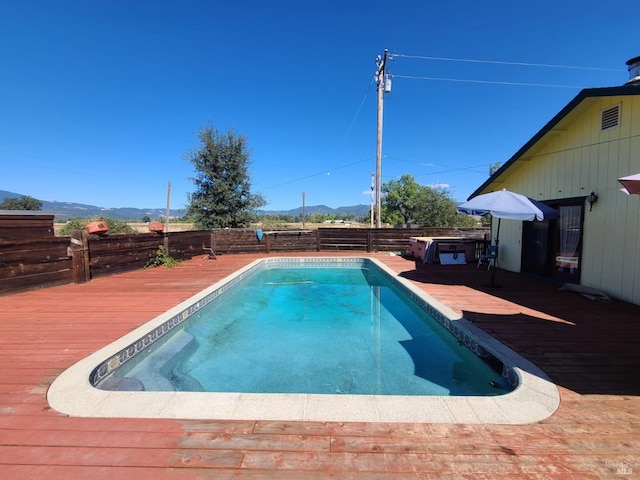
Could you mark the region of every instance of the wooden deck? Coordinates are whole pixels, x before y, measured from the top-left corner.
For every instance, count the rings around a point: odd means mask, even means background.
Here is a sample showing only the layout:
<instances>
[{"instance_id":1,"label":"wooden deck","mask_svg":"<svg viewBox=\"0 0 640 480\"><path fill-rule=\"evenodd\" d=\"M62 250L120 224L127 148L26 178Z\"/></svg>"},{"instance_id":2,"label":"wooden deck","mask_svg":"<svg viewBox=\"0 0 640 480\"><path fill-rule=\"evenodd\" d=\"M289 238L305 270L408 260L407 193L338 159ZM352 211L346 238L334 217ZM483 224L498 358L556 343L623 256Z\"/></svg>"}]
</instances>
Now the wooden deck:
<instances>
[{"instance_id":1,"label":"wooden deck","mask_svg":"<svg viewBox=\"0 0 640 480\"><path fill-rule=\"evenodd\" d=\"M559 386L562 402L556 413L542 422L524 425L389 424L240 421L70 418L51 410L46 401L47 386L68 366L255 259L256 255L226 255L214 260L199 257L172 269L158 268L100 278L83 285L68 285L0 297L0 477L4 479L96 479L233 478L322 479L329 478L422 479L426 478L557 479L636 478L640 476L640 307L620 302L596 303L576 294L558 291L558 285L499 270L497 278L505 287L493 290L482 286L488 278L487 270L476 270L473 265L419 266L401 257L380 254L374 256L541 367Z\"/></svg>"}]
</instances>

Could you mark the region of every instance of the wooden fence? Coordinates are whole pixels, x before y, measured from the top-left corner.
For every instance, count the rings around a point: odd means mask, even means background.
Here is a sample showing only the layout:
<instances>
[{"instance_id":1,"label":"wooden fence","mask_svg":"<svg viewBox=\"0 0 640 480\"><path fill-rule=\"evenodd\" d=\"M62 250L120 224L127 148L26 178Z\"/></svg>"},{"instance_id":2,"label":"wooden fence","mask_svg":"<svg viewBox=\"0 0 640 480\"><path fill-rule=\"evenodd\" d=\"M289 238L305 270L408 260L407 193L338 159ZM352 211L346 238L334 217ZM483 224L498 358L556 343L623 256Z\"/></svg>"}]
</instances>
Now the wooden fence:
<instances>
[{"instance_id":1,"label":"wooden fence","mask_svg":"<svg viewBox=\"0 0 640 480\"><path fill-rule=\"evenodd\" d=\"M10 292L20 290L43 286L68 283L73 282L70 257L68 250L70 242L68 237L49 237L43 239L9 240L0 241L0 293Z\"/></svg>"},{"instance_id":2,"label":"wooden fence","mask_svg":"<svg viewBox=\"0 0 640 480\"><path fill-rule=\"evenodd\" d=\"M484 239L489 230L482 228L439 229L428 228L396 229L321 228L317 230L267 230L260 239L255 229L224 229L209 231L194 231L139 234L90 235L76 230L70 237L48 237L20 239L5 237L0 238L0 294L72 282L81 283L97 277L143 268L156 258L159 247L164 246L170 257L180 261L206 254L204 248L210 248L217 255L240 253L254 253L275 254L282 252L326 251L347 250L372 252L377 251L395 251L403 253L409 251L409 237L439 236Z\"/></svg>"}]
</instances>

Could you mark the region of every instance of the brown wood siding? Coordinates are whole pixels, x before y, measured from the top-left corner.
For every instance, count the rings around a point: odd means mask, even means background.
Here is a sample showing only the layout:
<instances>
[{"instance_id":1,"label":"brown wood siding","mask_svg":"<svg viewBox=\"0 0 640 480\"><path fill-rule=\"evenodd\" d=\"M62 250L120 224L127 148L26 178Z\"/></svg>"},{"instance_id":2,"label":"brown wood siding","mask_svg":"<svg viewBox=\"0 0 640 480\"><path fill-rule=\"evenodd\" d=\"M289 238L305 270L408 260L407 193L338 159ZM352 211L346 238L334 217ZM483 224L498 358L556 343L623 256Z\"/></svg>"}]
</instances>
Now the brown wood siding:
<instances>
[{"instance_id":1,"label":"brown wood siding","mask_svg":"<svg viewBox=\"0 0 640 480\"><path fill-rule=\"evenodd\" d=\"M54 236L53 215L0 215L0 241L15 240L37 239Z\"/></svg>"},{"instance_id":2,"label":"brown wood siding","mask_svg":"<svg viewBox=\"0 0 640 480\"><path fill-rule=\"evenodd\" d=\"M72 263L68 254L69 238L50 237L37 239L0 241L0 293L11 292L24 289L63 283L68 283L72 281Z\"/></svg>"},{"instance_id":3,"label":"brown wood siding","mask_svg":"<svg viewBox=\"0 0 640 480\"><path fill-rule=\"evenodd\" d=\"M216 253L224 254L235 253L255 253L266 252L266 236L259 240L256 235L256 230L242 229L234 229L232 230L213 230L212 235L214 243L213 248Z\"/></svg>"},{"instance_id":4,"label":"brown wood siding","mask_svg":"<svg viewBox=\"0 0 640 480\"><path fill-rule=\"evenodd\" d=\"M319 250L354 250L377 251L389 251L404 252L408 251L410 239L412 237L456 237L472 239L484 239L488 232L487 228L428 228L379 229L355 229L333 228L322 228L318 230L319 234L318 246Z\"/></svg>"}]
</instances>

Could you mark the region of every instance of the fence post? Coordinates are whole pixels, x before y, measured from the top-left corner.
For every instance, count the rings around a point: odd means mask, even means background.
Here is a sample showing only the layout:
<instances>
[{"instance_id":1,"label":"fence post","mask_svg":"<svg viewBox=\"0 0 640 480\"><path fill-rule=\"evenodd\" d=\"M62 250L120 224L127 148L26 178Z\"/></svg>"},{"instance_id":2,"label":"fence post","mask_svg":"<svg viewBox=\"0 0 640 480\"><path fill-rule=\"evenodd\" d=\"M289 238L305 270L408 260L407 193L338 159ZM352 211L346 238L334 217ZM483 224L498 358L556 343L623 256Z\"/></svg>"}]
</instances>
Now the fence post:
<instances>
[{"instance_id":1,"label":"fence post","mask_svg":"<svg viewBox=\"0 0 640 480\"><path fill-rule=\"evenodd\" d=\"M163 240L163 244L166 256L170 256L169 247L169 236L167 231L164 232Z\"/></svg>"},{"instance_id":2,"label":"fence post","mask_svg":"<svg viewBox=\"0 0 640 480\"><path fill-rule=\"evenodd\" d=\"M88 245L88 241L86 236L82 230L72 230L70 235L71 247L70 245L72 259L73 279L73 283L84 283L90 280L90 269Z\"/></svg>"},{"instance_id":3,"label":"fence post","mask_svg":"<svg viewBox=\"0 0 640 480\"><path fill-rule=\"evenodd\" d=\"M316 250L318 253L320 250L320 228L317 228L315 232Z\"/></svg>"},{"instance_id":4,"label":"fence post","mask_svg":"<svg viewBox=\"0 0 640 480\"><path fill-rule=\"evenodd\" d=\"M367 252L369 253L371 252L373 248L372 247L373 242L372 241L372 233L373 232L369 231L367 233Z\"/></svg>"}]
</instances>

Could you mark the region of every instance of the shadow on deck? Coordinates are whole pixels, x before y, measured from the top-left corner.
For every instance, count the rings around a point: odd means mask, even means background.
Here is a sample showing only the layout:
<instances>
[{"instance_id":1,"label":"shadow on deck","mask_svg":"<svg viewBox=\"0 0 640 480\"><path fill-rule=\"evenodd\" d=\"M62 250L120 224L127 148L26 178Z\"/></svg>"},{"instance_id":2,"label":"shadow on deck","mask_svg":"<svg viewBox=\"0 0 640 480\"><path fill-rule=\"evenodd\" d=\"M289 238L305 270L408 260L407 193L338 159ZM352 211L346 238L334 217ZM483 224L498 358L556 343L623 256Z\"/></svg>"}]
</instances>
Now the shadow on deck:
<instances>
[{"instance_id":1,"label":"shadow on deck","mask_svg":"<svg viewBox=\"0 0 640 480\"><path fill-rule=\"evenodd\" d=\"M562 285L536 277L500 270L496 274L496 281L503 287L497 288L484 286L490 279L490 273L471 264L457 265L421 264L405 259L408 269L401 272L401 276L424 286L425 290L453 308L479 327L533 362L548 374L555 383L582 394L640 395L640 381L637 373L640 368L640 306L620 301L602 302L590 300L578 294L559 290Z\"/></svg>"}]
</instances>

